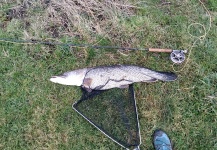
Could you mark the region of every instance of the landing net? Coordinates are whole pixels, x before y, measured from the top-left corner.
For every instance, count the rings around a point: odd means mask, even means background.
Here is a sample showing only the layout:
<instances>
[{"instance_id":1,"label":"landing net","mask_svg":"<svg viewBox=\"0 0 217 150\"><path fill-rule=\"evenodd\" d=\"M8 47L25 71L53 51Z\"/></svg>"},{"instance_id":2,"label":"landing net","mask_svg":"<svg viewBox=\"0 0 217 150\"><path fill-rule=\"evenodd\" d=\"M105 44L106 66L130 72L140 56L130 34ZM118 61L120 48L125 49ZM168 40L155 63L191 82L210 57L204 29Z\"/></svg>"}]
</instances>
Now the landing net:
<instances>
[{"instance_id":1,"label":"landing net","mask_svg":"<svg viewBox=\"0 0 217 150\"><path fill-rule=\"evenodd\" d=\"M104 91L93 91L89 93L84 90L81 99L74 104L73 107L76 111L99 130L115 142L125 148L130 149L139 149L140 141L140 132L139 127L137 110L135 98L134 93L133 85L130 85L129 88L123 89L112 89Z\"/></svg>"}]
</instances>

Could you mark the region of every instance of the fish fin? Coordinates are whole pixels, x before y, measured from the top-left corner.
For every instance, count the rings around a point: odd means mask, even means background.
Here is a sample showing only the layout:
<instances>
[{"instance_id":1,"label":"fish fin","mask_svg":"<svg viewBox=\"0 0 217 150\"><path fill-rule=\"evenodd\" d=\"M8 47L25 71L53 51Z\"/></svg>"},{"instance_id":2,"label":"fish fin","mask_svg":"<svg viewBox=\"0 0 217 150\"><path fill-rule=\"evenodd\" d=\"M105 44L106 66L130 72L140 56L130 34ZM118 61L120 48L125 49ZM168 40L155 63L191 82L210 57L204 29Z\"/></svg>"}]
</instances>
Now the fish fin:
<instances>
[{"instance_id":1,"label":"fish fin","mask_svg":"<svg viewBox=\"0 0 217 150\"><path fill-rule=\"evenodd\" d=\"M161 73L163 77L163 79L161 80L166 81L172 81L176 80L178 76L174 73L172 72L162 72L158 71L158 73Z\"/></svg>"},{"instance_id":2,"label":"fish fin","mask_svg":"<svg viewBox=\"0 0 217 150\"><path fill-rule=\"evenodd\" d=\"M92 93L92 89L84 86L83 85L81 86L84 92L85 93L86 91L90 93L91 91ZM86 94L84 94L84 95L85 95Z\"/></svg>"},{"instance_id":3,"label":"fish fin","mask_svg":"<svg viewBox=\"0 0 217 150\"><path fill-rule=\"evenodd\" d=\"M83 80L82 87L83 88L87 91L90 92L93 90L89 87L91 87L91 84L93 79L91 78L86 78Z\"/></svg>"},{"instance_id":4,"label":"fish fin","mask_svg":"<svg viewBox=\"0 0 217 150\"><path fill-rule=\"evenodd\" d=\"M95 86L94 90L102 90L102 88L106 85L100 85L96 87Z\"/></svg>"},{"instance_id":5,"label":"fish fin","mask_svg":"<svg viewBox=\"0 0 217 150\"><path fill-rule=\"evenodd\" d=\"M145 80L142 82L155 82L159 80L155 78L153 78L149 80Z\"/></svg>"},{"instance_id":6,"label":"fish fin","mask_svg":"<svg viewBox=\"0 0 217 150\"><path fill-rule=\"evenodd\" d=\"M122 89L124 88L128 88L130 86L128 85L122 85L118 87Z\"/></svg>"},{"instance_id":7,"label":"fish fin","mask_svg":"<svg viewBox=\"0 0 217 150\"><path fill-rule=\"evenodd\" d=\"M92 82L93 79L91 78L84 78L82 85L87 88L90 88L90 86Z\"/></svg>"},{"instance_id":8,"label":"fish fin","mask_svg":"<svg viewBox=\"0 0 217 150\"><path fill-rule=\"evenodd\" d=\"M92 93L92 89L88 88L85 88L86 91L90 93L91 91Z\"/></svg>"}]
</instances>

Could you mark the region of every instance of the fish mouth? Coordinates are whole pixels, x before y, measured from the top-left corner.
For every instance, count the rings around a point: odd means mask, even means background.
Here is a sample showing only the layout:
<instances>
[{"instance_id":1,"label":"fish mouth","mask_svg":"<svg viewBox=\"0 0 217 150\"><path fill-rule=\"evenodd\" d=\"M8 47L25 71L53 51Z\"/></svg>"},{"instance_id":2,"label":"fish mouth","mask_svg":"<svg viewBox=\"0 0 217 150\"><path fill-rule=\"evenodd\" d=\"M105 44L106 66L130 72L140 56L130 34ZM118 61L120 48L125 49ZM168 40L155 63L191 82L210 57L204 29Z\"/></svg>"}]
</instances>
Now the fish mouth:
<instances>
[{"instance_id":1,"label":"fish mouth","mask_svg":"<svg viewBox=\"0 0 217 150\"><path fill-rule=\"evenodd\" d=\"M50 81L55 83L56 82L55 78L56 80L57 76L52 76L50 79Z\"/></svg>"},{"instance_id":2,"label":"fish mouth","mask_svg":"<svg viewBox=\"0 0 217 150\"><path fill-rule=\"evenodd\" d=\"M56 76L51 76L51 78L66 78L66 76L64 75L60 75Z\"/></svg>"},{"instance_id":3,"label":"fish mouth","mask_svg":"<svg viewBox=\"0 0 217 150\"><path fill-rule=\"evenodd\" d=\"M52 76L50 79L51 82L58 83L59 80L61 79L65 79L67 77L63 76Z\"/></svg>"}]
</instances>

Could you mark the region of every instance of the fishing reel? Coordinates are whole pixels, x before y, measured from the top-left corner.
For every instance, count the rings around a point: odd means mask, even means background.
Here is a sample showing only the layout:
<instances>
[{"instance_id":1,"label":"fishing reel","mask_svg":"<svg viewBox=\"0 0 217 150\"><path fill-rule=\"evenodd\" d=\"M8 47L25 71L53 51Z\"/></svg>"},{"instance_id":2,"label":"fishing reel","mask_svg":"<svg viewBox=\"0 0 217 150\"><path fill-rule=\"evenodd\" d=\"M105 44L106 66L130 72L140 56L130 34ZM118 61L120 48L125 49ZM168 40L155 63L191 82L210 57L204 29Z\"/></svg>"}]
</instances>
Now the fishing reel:
<instances>
[{"instance_id":1,"label":"fishing reel","mask_svg":"<svg viewBox=\"0 0 217 150\"><path fill-rule=\"evenodd\" d=\"M149 48L148 51L153 52L165 52L170 53L170 57L171 61L177 64L182 64L180 63L184 62L185 58L185 53L187 53L187 50L177 50L167 49L163 49Z\"/></svg>"},{"instance_id":2,"label":"fishing reel","mask_svg":"<svg viewBox=\"0 0 217 150\"><path fill-rule=\"evenodd\" d=\"M173 60L171 61L177 64L179 64L183 62L184 62L185 58L185 53L187 53L187 50L173 50L170 55L170 59Z\"/></svg>"}]
</instances>

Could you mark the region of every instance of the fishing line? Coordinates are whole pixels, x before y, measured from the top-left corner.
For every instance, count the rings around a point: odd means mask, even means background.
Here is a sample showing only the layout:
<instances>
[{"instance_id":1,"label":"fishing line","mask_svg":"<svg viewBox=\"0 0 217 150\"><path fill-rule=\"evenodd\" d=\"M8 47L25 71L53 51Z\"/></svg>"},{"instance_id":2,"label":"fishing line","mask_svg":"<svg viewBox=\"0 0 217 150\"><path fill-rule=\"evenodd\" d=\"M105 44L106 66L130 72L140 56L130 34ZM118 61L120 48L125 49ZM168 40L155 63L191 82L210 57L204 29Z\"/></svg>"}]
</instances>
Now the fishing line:
<instances>
[{"instance_id":1,"label":"fishing line","mask_svg":"<svg viewBox=\"0 0 217 150\"><path fill-rule=\"evenodd\" d=\"M188 26L187 31L190 36L195 39L195 40L192 45L188 50L188 55L185 62L183 66L180 70L176 70L174 67L175 63L173 63L172 67L175 72L179 72L183 71L187 64L189 63L190 57L192 53L192 51L198 41L202 41L206 39L207 35L210 31L212 26L212 17L209 11L205 5L201 0L199 0L200 3L205 10L209 17L209 26L207 30L205 26L206 25L196 22L197 23L192 23ZM205 33L199 36L194 35L190 33L190 29L193 27L197 28L195 26L201 27L204 32Z\"/></svg>"},{"instance_id":2,"label":"fishing line","mask_svg":"<svg viewBox=\"0 0 217 150\"><path fill-rule=\"evenodd\" d=\"M14 39L0 38L0 41L9 43L18 44L35 44L52 45L65 46L84 48L93 48L98 49L102 48L107 49L113 49L130 50L150 50L147 48L136 48L126 47L110 46L102 46L86 44L80 44L70 43L66 43L50 42L46 41L32 40L20 40Z\"/></svg>"}]
</instances>

